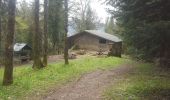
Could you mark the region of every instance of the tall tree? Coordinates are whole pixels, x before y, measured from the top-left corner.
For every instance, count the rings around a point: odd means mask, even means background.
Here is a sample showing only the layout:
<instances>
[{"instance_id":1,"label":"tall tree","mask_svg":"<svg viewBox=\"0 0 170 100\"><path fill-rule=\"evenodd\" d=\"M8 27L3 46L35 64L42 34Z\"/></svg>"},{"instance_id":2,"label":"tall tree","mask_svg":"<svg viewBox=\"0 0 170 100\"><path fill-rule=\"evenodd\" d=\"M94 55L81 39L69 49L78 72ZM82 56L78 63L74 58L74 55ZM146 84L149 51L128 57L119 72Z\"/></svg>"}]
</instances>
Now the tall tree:
<instances>
[{"instance_id":1,"label":"tall tree","mask_svg":"<svg viewBox=\"0 0 170 100\"><path fill-rule=\"evenodd\" d=\"M119 35L119 36L123 33L121 33L123 30L123 28L119 26L119 23L114 21L114 17L112 16L110 17L108 17L105 24L105 32L109 33L110 34Z\"/></svg>"},{"instance_id":2,"label":"tall tree","mask_svg":"<svg viewBox=\"0 0 170 100\"><path fill-rule=\"evenodd\" d=\"M100 20L99 19L97 15L96 17L96 12L92 10L94 9L91 8L90 2L91 4L91 0L75 0L77 1L72 1L74 5L71 9L70 12L72 13L71 15L72 19L73 27L77 32L80 32L86 30L92 30L97 29L100 24Z\"/></svg>"},{"instance_id":3,"label":"tall tree","mask_svg":"<svg viewBox=\"0 0 170 100\"><path fill-rule=\"evenodd\" d=\"M49 0L49 5L48 10L49 8L48 15L48 27L49 39L52 44L52 50L55 51L57 50L58 53L63 52L64 44L63 46L64 42L64 36L65 32L64 27L64 5L63 7L64 0Z\"/></svg>"},{"instance_id":4,"label":"tall tree","mask_svg":"<svg viewBox=\"0 0 170 100\"><path fill-rule=\"evenodd\" d=\"M16 31L15 38L15 42L24 43L26 43L30 45L31 47L32 45L32 35L33 33L31 27L33 27L33 20L31 19L35 18L33 16L34 8L33 10L34 6L34 3L33 5L31 1L31 3L25 0L20 0L22 1L18 2L17 6L16 17Z\"/></svg>"},{"instance_id":5,"label":"tall tree","mask_svg":"<svg viewBox=\"0 0 170 100\"><path fill-rule=\"evenodd\" d=\"M2 16L1 18L2 14L2 11L1 13L2 9L2 0L0 0L0 53L1 51L1 46L2 42L1 44L2 32L1 34L2 30L2 21L1 23Z\"/></svg>"},{"instance_id":6,"label":"tall tree","mask_svg":"<svg viewBox=\"0 0 170 100\"><path fill-rule=\"evenodd\" d=\"M8 27L7 23L8 25L8 16L7 18L8 14L8 0L1 0L0 12L1 22L1 39L0 37L1 43L0 53L1 57L0 58L4 57L5 46L4 48L5 45L3 45L5 42L6 33L8 32L7 25Z\"/></svg>"},{"instance_id":7,"label":"tall tree","mask_svg":"<svg viewBox=\"0 0 170 100\"><path fill-rule=\"evenodd\" d=\"M47 66L47 62L48 50L48 35L47 37L48 29L48 0L44 0L44 51L43 62L44 66Z\"/></svg>"},{"instance_id":8,"label":"tall tree","mask_svg":"<svg viewBox=\"0 0 170 100\"><path fill-rule=\"evenodd\" d=\"M2 45L1 47L2 43L2 0L0 0L0 54L2 57ZM2 64L2 58L0 56L0 64Z\"/></svg>"},{"instance_id":9,"label":"tall tree","mask_svg":"<svg viewBox=\"0 0 170 100\"><path fill-rule=\"evenodd\" d=\"M68 41L67 37L68 29L68 0L64 0L65 14L65 23L64 21L65 28L64 26L65 30L65 43L64 54L65 64L69 64L68 57L69 56L68 53Z\"/></svg>"},{"instance_id":10,"label":"tall tree","mask_svg":"<svg viewBox=\"0 0 170 100\"><path fill-rule=\"evenodd\" d=\"M39 24L39 9L40 7L39 0L35 0L35 10L34 15L35 13L34 18L34 26L35 24L34 28L35 26L35 31L33 37L33 62L34 60L33 67L35 69L39 69L44 67L42 63L41 58L40 49L41 45L40 40L41 42L40 38L41 39L40 29Z\"/></svg>"},{"instance_id":11,"label":"tall tree","mask_svg":"<svg viewBox=\"0 0 170 100\"><path fill-rule=\"evenodd\" d=\"M5 59L4 57L5 61L5 68L3 81L3 85L9 85L13 83L13 47L15 27L15 14L16 4L16 0L9 0L8 3L8 30L5 42Z\"/></svg>"},{"instance_id":12,"label":"tall tree","mask_svg":"<svg viewBox=\"0 0 170 100\"><path fill-rule=\"evenodd\" d=\"M113 27L114 29L114 24L113 17L109 17L106 21L105 28L105 32L112 34L114 33Z\"/></svg>"},{"instance_id":13,"label":"tall tree","mask_svg":"<svg viewBox=\"0 0 170 100\"><path fill-rule=\"evenodd\" d=\"M123 29L122 34L124 38L125 43L128 45L128 53L140 59L144 59L149 61L153 61L154 59L158 59L160 63L161 66L169 66L170 52L170 33L169 35L170 31L169 29L170 25L170 13L169 15L170 9L170 1L168 0L106 0L111 6L115 7L115 10L110 10L113 15L117 20L120 24L119 26L124 28Z\"/></svg>"}]
</instances>

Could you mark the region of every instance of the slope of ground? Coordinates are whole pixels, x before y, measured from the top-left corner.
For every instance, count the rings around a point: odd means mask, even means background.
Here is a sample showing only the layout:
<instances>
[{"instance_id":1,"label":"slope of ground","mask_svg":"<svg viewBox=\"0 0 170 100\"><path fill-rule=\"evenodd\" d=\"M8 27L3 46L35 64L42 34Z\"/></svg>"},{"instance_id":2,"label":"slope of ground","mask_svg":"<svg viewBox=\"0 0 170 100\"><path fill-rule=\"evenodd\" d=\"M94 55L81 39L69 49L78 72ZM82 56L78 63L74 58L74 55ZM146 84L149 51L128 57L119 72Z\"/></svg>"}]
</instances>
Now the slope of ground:
<instances>
[{"instance_id":1,"label":"slope of ground","mask_svg":"<svg viewBox=\"0 0 170 100\"><path fill-rule=\"evenodd\" d=\"M21 67L18 67L14 68L14 84L8 87L2 87L4 86L0 85L0 100L12 99L13 100L23 100L27 99L31 100L34 95L41 95L51 88L56 87L60 87L62 84L67 83L72 80L74 80L78 78L83 74L87 73L100 69L106 69L115 68L121 65L129 62L130 61L122 58L108 57L96 58L98 57L87 56L89 57L85 57L75 60L71 61L69 65L67 66L65 66L63 62L55 63L50 64L48 67L41 70L32 70L31 66L30 65ZM2 83L3 71L3 69L0 69L0 83Z\"/></svg>"},{"instance_id":2,"label":"slope of ground","mask_svg":"<svg viewBox=\"0 0 170 100\"><path fill-rule=\"evenodd\" d=\"M110 87L107 89L106 90L104 94L105 100L170 100L170 69L159 68L154 66L155 65L144 63L136 63L134 69L130 72L126 74L123 78L116 78L119 80L115 85L115 83ZM115 79L115 77L112 78Z\"/></svg>"},{"instance_id":3,"label":"slope of ground","mask_svg":"<svg viewBox=\"0 0 170 100\"><path fill-rule=\"evenodd\" d=\"M111 70L99 70L83 75L80 79L76 81L66 85L66 86L60 88L53 91L47 96L42 99L47 100L98 100L102 99L102 94L103 90L107 87L112 83L116 82L116 80L114 81L113 82L112 77L115 77L123 75L127 73L131 70L131 66L127 65L123 65L116 68L115 68Z\"/></svg>"},{"instance_id":4,"label":"slope of ground","mask_svg":"<svg viewBox=\"0 0 170 100\"><path fill-rule=\"evenodd\" d=\"M100 99L109 100L170 100L170 69L166 69L155 67L154 65L145 63L134 62L130 60L122 58L108 57L103 57L99 58L97 57L87 56L76 60L72 60L71 63L67 66L64 65L63 62L50 64L47 68L40 70L32 70L31 66L26 67L16 67L14 70L14 84L8 87L2 87L0 84L0 100L24 100L29 99L36 100L40 99L49 100L102 100ZM0 69L0 76L3 75L3 71L4 70ZM2 82L2 77L1 77L0 82Z\"/></svg>"}]
</instances>

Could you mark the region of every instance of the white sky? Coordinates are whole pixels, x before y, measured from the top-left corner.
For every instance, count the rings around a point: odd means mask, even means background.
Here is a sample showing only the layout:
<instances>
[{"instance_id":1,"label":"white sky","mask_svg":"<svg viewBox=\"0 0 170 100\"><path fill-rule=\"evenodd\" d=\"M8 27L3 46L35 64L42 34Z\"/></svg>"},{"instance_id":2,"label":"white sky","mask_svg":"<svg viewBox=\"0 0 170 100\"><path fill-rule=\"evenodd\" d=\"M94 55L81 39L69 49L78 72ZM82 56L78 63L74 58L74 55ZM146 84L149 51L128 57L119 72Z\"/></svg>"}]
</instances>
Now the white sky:
<instances>
[{"instance_id":1,"label":"white sky","mask_svg":"<svg viewBox=\"0 0 170 100\"><path fill-rule=\"evenodd\" d=\"M105 23L106 19L109 15L106 10L106 8L107 6L103 4L102 5L102 0L98 1L100 0L91 0L91 5L93 10L95 10L98 15L98 16L101 20L101 22ZM25 0L29 2L34 1L32 0ZM17 0L18 2L23 0ZM41 1L42 0L40 0L40 1Z\"/></svg>"},{"instance_id":2,"label":"white sky","mask_svg":"<svg viewBox=\"0 0 170 100\"><path fill-rule=\"evenodd\" d=\"M92 1L91 6L97 13L99 18L101 18L101 21L104 23L105 22L107 17L109 17L110 14L109 13L108 14L106 10L107 6L106 5L102 3L102 0L98 1L100 0L90 0Z\"/></svg>"}]
</instances>

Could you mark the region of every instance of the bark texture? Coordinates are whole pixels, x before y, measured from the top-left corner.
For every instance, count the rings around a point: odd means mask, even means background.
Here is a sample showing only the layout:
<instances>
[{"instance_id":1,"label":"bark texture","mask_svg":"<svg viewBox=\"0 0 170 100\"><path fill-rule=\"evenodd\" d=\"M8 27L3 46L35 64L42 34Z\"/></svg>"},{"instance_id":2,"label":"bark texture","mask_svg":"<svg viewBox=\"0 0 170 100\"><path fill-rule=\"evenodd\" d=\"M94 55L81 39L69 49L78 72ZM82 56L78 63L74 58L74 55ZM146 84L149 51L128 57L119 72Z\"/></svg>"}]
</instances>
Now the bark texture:
<instances>
[{"instance_id":1,"label":"bark texture","mask_svg":"<svg viewBox=\"0 0 170 100\"><path fill-rule=\"evenodd\" d=\"M34 59L33 67L34 69L38 69L43 68L43 65L41 59L41 55L40 51L41 45L40 40L41 42L41 36L39 26L39 9L40 5L39 4L39 0L35 0L35 6L34 19L35 31L33 37L33 61Z\"/></svg>"},{"instance_id":2,"label":"bark texture","mask_svg":"<svg viewBox=\"0 0 170 100\"><path fill-rule=\"evenodd\" d=\"M5 68L3 81L3 85L9 85L13 83L13 47L15 27L15 14L16 4L16 0L9 0L8 3L8 30L5 42L5 58L4 56L5 64Z\"/></svg>"},{"instance_id":3,"label":"bark texture","mask_svg":"<svg viewBox=\"0 0 170 100\"><path fill-rule=\"evenodd\" d=\"M47 63L48 51L48 35L47 37L48 29L48 0L44 0L44 49L43 62L44 66L47 66L48 61Z\"/></svg>"},{"instance_id":4,"label":"bark texture","mask_svg":"<svg viewBox=\"0 0 170 100\"><path fill-rule=\"evenodd\" d=\"M64 0L65 12L65 41L64 54L65 64L69 64L68 57L68 40L67 36L68 30L68 0Z\"/></svg>"},{"instance_id":5,"label":"bark texture","mask_svg":"<svg viewBox=\"0 0 170 100\"><path fill-rule=\"evenodd\" d=\"M2 30L2 24L1 20L2 16L2 0L0 0L0 52L1 50L1 45L2 33L1 34Z\"/></svg>"}]
</instances>

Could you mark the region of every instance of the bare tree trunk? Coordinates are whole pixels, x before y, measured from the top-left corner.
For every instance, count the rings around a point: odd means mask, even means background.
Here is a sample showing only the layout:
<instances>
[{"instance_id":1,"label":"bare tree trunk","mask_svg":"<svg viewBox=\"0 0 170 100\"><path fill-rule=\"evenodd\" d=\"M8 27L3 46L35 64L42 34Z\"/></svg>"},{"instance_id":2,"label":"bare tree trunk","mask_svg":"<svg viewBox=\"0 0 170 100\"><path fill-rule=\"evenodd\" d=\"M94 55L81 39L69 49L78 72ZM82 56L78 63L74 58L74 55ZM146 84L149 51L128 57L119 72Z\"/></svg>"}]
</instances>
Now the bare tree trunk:
<instances>
[{"instance_id":1,"label":"bare tree trunk","mask_svg":"<svg viewBox=\"0 0 170 100\"><path fill-rule=\"evenodd\" d=\"M2 43L2 20L1 22L2 16L2 0L0 0L0 68L2 64L3 66L2 55L2 45L1 47Z\"/></svg>"},{"instance_id":2,"label":"bare tree trunk","mask_svg":"<svg viewBox=\"0 0 170 100\"><path fill-rule=\"evenodd\" d=\"M65 64L69 64L68 57L68 41L67 37L68 29L68 0L66 0L64 1L65 11L65 43L64 54Z\"/></svg>"},{"instance_id":3,"label":"bare tree trunk","mask_svg":"<svg viewBox=\"0 0 170 100\"><path fill-rule=\"evenodd\" d=\"M0 53L2 48L1 47L2 42L1 44L2 36L2 32L1 34L2 30L2 24L1 20L2 16L2 0L0 0Z\"/></svg>"},{"instance_id":4,"label":"bare tree trunk","mask_svg":"<svg viewBox=\"0 0 170 100\"><path fill-rule=\"evenodd\" d=\"M15 14L16 4L16 0L9 0L8 3L8 30L5 42L5 59L4 57L5 61L5 68L3 81L3 85L9 85L13 83L13 42L14 38L15 26Z\"/></svg>"},{"instance_id":5,"label":"bare tree trunk","mask_svg":"<svg viewBox=\"0 0 170 100\"><path fill-rule=\"evenodd\" d=\"M0 0L0 67L2 64L2 50L3 52L2 47L2 0Z\"/></svg>"},{"instance_id":6,"label":"bare tree trunk","mask_svg":"<svg viewBox=\"0 0 170 100\"><path fill-rule=\"evenodd\" d=\"M35 12L34 19L35 30L33 38L33 61L34 59L33 68L35 69L39 69L44 67L42 63L41 59L40 46L41 48L40 44L41 46L40 40L41 42L41 36L39 28L39 8L40 4L39 6L39 0L35 0L35 10L34 14Z\"/></svg>"},{"instance_id":7,"label":"bare tree trunk","mask_svg":"<svg viewBox=\"0 0 170 100\"><path fill-rule=\"evenodd\" d=\"M44 66L47 66L48 61L47 63L48 49L48 35L47 37L48 29L48 0L44 0L44 51L43 62Z\"/></svg>"}]
</instances>

